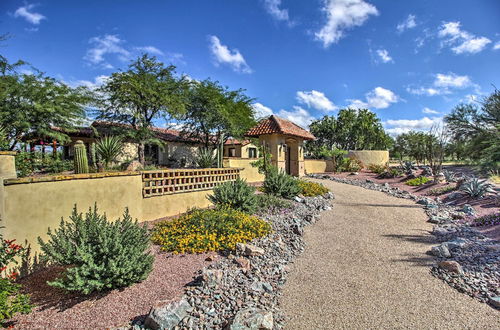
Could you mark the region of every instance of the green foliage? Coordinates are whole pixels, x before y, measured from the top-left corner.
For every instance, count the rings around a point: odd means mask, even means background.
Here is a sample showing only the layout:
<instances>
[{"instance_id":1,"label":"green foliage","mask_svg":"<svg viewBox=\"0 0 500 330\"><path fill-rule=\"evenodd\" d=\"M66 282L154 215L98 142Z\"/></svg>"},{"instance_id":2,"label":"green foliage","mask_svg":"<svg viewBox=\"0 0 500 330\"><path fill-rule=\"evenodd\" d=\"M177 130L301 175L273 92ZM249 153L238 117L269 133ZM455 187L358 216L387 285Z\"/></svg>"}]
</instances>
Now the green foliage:
<instances>
[{"instance_id":1,"label":"green foliage","mask_svg":"<svg viewBox=\"0 0 500 330\"><path fill-rule=\"evenodd\" d=\"M317 139L306 144L306 149L309 154L316 148L324 146L326 149L331 150L335 147L345 150L373 150L388 149L392 143L392 139L385 133L380 120L374 113L366 109L355 110L353 109L341 109L337 116L326 116L321 119L312 122L310 126L310 131Z\"/></svg>"},{"instance_id":2,"label":"green foliage","mask_svg":"<svg viewBox=\"0 0 500 330\"><path fill-rule=\"evenodd\" d=\"M298 185L298 180L275 167L273 165L266 175L264 180L263 187L265 192L272 195L279 196L285 198L290 199L296 196L300 193L300 189Z\"/></svg>"},{"instance_id":3,"label":"green foliage","mask_svg":"<svg viewBox=\"0 0 500 330\"><path fill-rule=\"evenodd\" d=\"M196 81L192 83L187 94L188 101L185 115L182 117L184 126L183 135L202 141L205 147L215 146L228 137L242 137L246 131L255 125L254 112L252 105L253 99L245 95L242 89L232 91L216 82L208 79L203 81Z\"/></svg>"},{"instance_id":4,"label":"green foliage","mask_svg":"<svg viewBox=\"0 0 500 330\"><path fill-rule=\"evenodd\" d=\"M425 184L432 180L426 177L422 176L412 179L406 181L405 184L409 185L410 186L420 186Z\"/></svg>"},{"instance_id":5,"label":"green foliage","mask_svg":"<svg viewBox=\"0 0 500 330\"><path fill-rule=\"evenodd\" d=\"M341 163L340 164L336 166L336 171L341 172L356 172L362 169L363 165L361 161L357 159L347 158L343 158Z\"/></svg>"},{"instance_id":6,"label":"green foliage","mask_svg":"<svg viewBox=\"0 0 500 330\"><path fill-rule=\"evenodd\" d=\"M10 65L4 57L0 57L0 125L3 129L4 139L10 151L23 139L40 140L57 140L61 142L69 142L69 137L63 131L71 130L74 125L82 122L85 115L85 107L91 100L88 90L84 87L72 88L61 82L47 76L33 68L34 74L22 74L16 71L26 64L21 61ZM63 130L53 130L52 127L59 127Z\"/></svg>"},{"instance_id":7,"label":"green foliage","mask_svg":"<svg viewBox=\"0 0 500 330\"><path fill-rule=\"evenodd\" d=\"M95 146L94 146L97 157L104 162L104 166L108 169L109 164L115 162L117 158L122 152L123 148L123 144L121 138L115 135L108 135L103 137L96 141Z\"/></svg>"},{"instance_id":8,"label":"green foliage","mask_svg":"<svg viewBox=\"0 0 500 330\"><path fill-rule=\"evenodd\" d=\"M213 168L216 161L216 156L211 148L199 148L198 153L196 156L196 163L199 168Z\"/></svg>"},{"instance_id":9,"label":"green foliage","mask_svg":"<svg viewBox=\"0 0 500 330\"><path fill-rule=\"evenodd\" d=\"M19 177L23 177L30 176L34 171L35 170L33 164L33 156L32 154L28 152L23 152L21 151L16 153L15 160L17 176Z\"/></svg>"},{"instance_id":10,"label":"green foliage","mask_svg":"<svg viewBox=\"0 0 500 330\"><path fill-rule=\"evenodd\" d=\"M266 174L268 169L270 169L272 165L271 161L272 155L269 151L269 147L268 149L265 145L259 147L259 155L262 155L259 159L255 161L250 163L252 167L256 167L258 169L258 173L262 174Z\"/></svg>"},{"instance_id":11,"label":"green foliage","mask_svg":"<svg viewBox=\"0 0 500 330\"><path fill-rule=\"evenodd\" d=\"M375 164L371 164L367 167L370 172L377 174L381 174L389 167L387 166Z\"/></svg>"},{"instance_id":12,"label":"green foliage","mask_svg":"<svg viewBox=\"0 0 500 330\"><path fill-rule=\"evenodd\" d=\"M447 185L447 186L436 188L430 189L428 194L436 196L441 195L448 193L457 189L458 188L454 185Z\"/></svg>"},{"instance_id":13,"label":"green foliage","mask_svg":"<svg viewBox=\"0 0 500 330\"><path fill-rule=\"evenodd\" d=\"M87 157L87 153L85 145L81 140L77 140L74 146L74 170L76 174L87 173L89 173L89 169Z\"/></svg>"},{"instance_id":14,"label":"green foliage","mask_svg":"<svg viewBox=\"0 0 500 330\"><path fill-rule=\"evenodd\" d=\"M154 144L159 142L151 128L155 119L162 119L170 117L179 118L186 111L186 94L189 84L185 77L178 78L175 73L175 66L166 66L155 58L144 54L129 65L128 70L113 73L98 90L99 99L97 100L98 118L130 125L132 127L117 128L117 133L139 144L139 160L144 167L145 163L144 144L149 143Z\"/></svg>"},{"instance_id":15,"label":"green foliage","mask_svg":"<svg viewBox=\"0 0 500 330\"><path fill-rule=\"evenodd\" d=\"M495 193L495 191L492 184L488 183L487 180L480 180L477 178L472 178L462 184L458 189L473 198L480 198L484 197L488 193Z\"/></svg>"},{"instance_id":16,"label":"green foliage","mask_svg":"<svg viewBox=\"0 0 500 330\"><path fill-rule=\"evenodd\" d=\"M401 163L400 161L400 166L403 172L408 175L412 174L414 169L416 169L414 163L410 161L402 161Z\"/></svg>"},{"instance_id":17,"label":"green foliage","mask_svg":"<svg viewBox=\"0 0 500 330\"><path fill-rule=\"evenodd\" d=\"M73 161L67 160L61 160L58 154L55 159L52 155L45 155L45 157L42 157L42 153L38 152L30 152L18 151L15 157L17 176L20 177L24 177L32 175L36 173L42 173L55 174L67 171L71 171L74 169L74 165Z\"/></svg>"},{"instance_id":18,"label":"green foliage","mask_svg":"<svg viewBox=\"0 0 500 330\"><path fill-rule=\"evenodd\" d=\"M155 244L161 245L163 250L176 253L202 253L208 251L213 251L234 250L237 243L244 243L253 239L265 236L271 232L271 227L269 223L256 217L240 211L228 208L220 208L216 209L196 209L191 211L175 220L168 220L156 224L152 234L152 239Z\"/></svg>"},{"instance_id":19,"label":"green foliage","mask_svg":"<svg viewBox=\"0 0 500 330\"><path fill-rule=\"evenodd\" d=\"M394 178L399 177L403 175L403 172L397 168L387 166L382 173L381 173L376 177L381 179L388 178Z\"/></svg>"},{"instance_id":20,"label":"green foliage","mask_svg":"<svg viewBox=\"0 0 500 330\"><path fill-rule=\"evenodd\" d=\"M258 194L257 196L256 194L257 204L258 208L260 212L264 212L275 209L284 209L292 207L292 203L288 200L273 195L265 194Z\"/></svg>"},{"instance_id":21,"label":"green foliage","mask_svg":"<svg viewBox=\"0 0 500 330\"><path fill-rule=\"evenodd\" d=\"M329 192L329 191L326 187L321 184L309 181L303 180L298 180L298 185L300 189L300 194L307 197L313 197L323 195Z\"/></svg>"},{"instance_id":22,"label":"green foliage","mask_svg":"<svg viewBox=\"0 0 500 330\"><path fill-rule=\"evenodd\" d=\"M256 209L257 205L257 201L255 193L255 188L249 185L243 180L238 178L237 180L223 183L213 189L213 194L207 197L212 203L218 207L227 207L252 214Z\"/></svg>"},{"instance_id":23,"label":"green foliage","mask_svg":"<svg viewBox=\"0 0 500 330\"><path fill-rule=\"evenodd\" d=\"M458 181L455 173L451 171L445 170L442 172L445 178L446 182L450 183Z\"/></svg>"},{"instance_id":24,"label":"green foliage","mask_svg":"<svg viewBox=\"0 0 500 330\"><path fill-rule=\"evenodd\" d=\"M112 222L108 221L105 214L100 216L96 206L84 215L77 212L76 205L68 221L61 220L60 227L54 231L48 230L49 242L44 242L40 237L38 240L45 257L52 263L68 266L64 275L49 284L49 285L71 291L77 291L87 294L96 291L101 291L124 287L146 279L152 268L153 256L149 254L149 235L146 226L138 226L137 220L133 221L127 209L122 218Z\"/></svg>"},{"instance_id":25,"label":"green foliage","mask_svg":"<svg viewBox=\"0 0 500 330\"><path fill-rule=\"evenodd\" d=\"M14 283L11 279L5 278L0 278L0 327L4 321L9 319L13 317L16 313L28 314L32 310L33 306L30 302L30 298L29 295L23 294L20 293L20 285Z\"/></svg>"}]
</instances>

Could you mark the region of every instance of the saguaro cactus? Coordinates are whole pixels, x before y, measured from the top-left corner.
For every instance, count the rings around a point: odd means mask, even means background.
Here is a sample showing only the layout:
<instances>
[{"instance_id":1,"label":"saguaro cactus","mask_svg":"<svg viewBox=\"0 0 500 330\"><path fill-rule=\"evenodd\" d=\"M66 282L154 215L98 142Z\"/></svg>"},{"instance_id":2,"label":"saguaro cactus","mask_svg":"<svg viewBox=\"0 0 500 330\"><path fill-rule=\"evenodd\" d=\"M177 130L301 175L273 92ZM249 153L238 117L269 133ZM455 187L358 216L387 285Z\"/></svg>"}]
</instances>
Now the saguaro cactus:
<instances>
[{"instance_id":1,"label":"saguaro cactus","mask_svg":"<svg viewBox=\"0 0 500 330\"><path fill-rule=\"evenodd\" d=\"M74 169L76 174L84 173L88 173L89 171L86 148L84 143L80 140L77 140L74 146Z\"/></svg>"}]
</instances>

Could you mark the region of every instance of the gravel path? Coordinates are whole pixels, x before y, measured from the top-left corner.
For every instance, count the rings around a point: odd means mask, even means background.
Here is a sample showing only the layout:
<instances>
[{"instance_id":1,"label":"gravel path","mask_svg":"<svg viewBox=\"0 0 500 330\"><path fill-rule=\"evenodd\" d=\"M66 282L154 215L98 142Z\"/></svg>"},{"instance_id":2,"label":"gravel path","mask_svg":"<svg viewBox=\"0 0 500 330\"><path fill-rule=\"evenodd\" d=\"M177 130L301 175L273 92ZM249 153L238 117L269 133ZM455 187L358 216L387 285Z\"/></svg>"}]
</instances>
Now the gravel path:
<instances>
[{"instance_id":1,"label":"gravel path","mask_svg":"<svg viewBox=\"0 0 500 330\"><path fill-rule=\"evenodd\" d=\"M500 312L452 289L439 279L432 277L429 271L434 259L425 253L435 242L433 236L427 232L433 228L426 220L426 216L420 206L411 201L392 197L383 193L325 180L312 180L322 183L333 191L336 197L333 209L323 213L319 222L305 230L306 249L293 265L280 302L288 318L287 325L288 329L322 329L343 328L347 329L400 328L439 329L500 329Z\"/></svg>"}]
</instances>

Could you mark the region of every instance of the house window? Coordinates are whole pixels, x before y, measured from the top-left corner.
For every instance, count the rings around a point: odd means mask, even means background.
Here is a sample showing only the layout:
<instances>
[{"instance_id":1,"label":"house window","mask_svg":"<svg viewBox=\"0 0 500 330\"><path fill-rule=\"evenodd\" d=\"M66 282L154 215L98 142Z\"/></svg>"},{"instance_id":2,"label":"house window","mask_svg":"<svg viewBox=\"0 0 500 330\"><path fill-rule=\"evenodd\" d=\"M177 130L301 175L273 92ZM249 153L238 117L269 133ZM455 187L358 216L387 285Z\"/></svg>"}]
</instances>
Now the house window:
<instances>
[{"instance_id":1,"label":"house window","mask_svg":"<svg viewBox=\"0 0 500 330\"><path fill-rule=\"evenodd\" d=\"M236 149L234 148L229 148L229 157L236 157Z\"/></svg>"},{"instance_id":2,"label":"house window","mask_svg":"<svg viewBox=\"0 0 500 330\"><path fill-rule=\"evenodd\" d=\"M249 159L250 158L257 158L257 148L248 148Z\"/></svg>"}]
</instances>

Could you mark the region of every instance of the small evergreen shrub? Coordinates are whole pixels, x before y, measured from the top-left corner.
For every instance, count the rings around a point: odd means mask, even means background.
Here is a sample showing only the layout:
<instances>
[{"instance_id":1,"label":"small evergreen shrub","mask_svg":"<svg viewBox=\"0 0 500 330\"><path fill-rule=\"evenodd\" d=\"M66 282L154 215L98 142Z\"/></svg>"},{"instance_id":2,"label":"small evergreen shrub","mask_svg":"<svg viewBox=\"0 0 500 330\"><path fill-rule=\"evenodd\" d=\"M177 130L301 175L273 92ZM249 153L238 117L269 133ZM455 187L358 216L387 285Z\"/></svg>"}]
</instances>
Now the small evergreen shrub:
<instances>
[{"instance_id":1,"label":"small evergreen shrub","mask_svg":"<svg viewBox=\"0 0 500 330\"><path fill-rule=\"evenodd\" d=\"M425 184L432 180L424 176L423 176L408 180L404 183L410 186L420 186Z\"/></svg>"},{"instance_id":2,"label":"small evergreen shrub","mask_svg":"<svg viewBox=\"0 0 500 330\"><path fill-rule=\"evenodd\" d=\"M375 164L371 164L368 166L368 170L373 173L377 174L381 174L382 173L386 170L387 166Z\"/></svg>"},{"instance_id":3,"label":"small evergreen shrub","mask_svg":"<svg viewBox=\"0 0 500 330\"><path fill-rule=\"evenodd\" d=\"M254 212L256 209L257 203L255 192L255 188L249 185L243 180L238 178L237 180L230 182L226 182L218 186L213 189L213 194L207 197L212 203L218 207L227 207L250 213Z\"/></svg>"},{"instance_id":4,"label":"small evergreen shrub","mask_svg":"<svg viewBox=\"0 0 500 330\"><path fill-rule=\"evenodd\" d=\"M228 208L220 208L218 209L195 209L176 219L163 221L155 225L152 235L153 242L161 246L162 250L175 253L201 253L209 251L216 251L231 250L235 249L237 243L243 243L259 237L265 236L271 232L271 227L269 223L256 217L240 211Z\"/></svg>"},{"instance_id":5,"label":"small evergreen shrub","mask_svg":"<svg viewBox=\"0 0 500 330\"><path fill-rule=\"evenodd\" d=\"M298 180L275 167L271 167L265 177L263 185L265 193L273 195L278 196L285 198L290 199L296 196L300 193L300 189L298 185Z\"/></svg>"},{"instance_id":6,"label":"small evergreen shrub","mask_svg":"<svg viewBox=\"0 0 500 330\"><path fill-rule=\"evenodd\" d=\"M309 197L313 197L323 195L329 192L329 191L326 187L321 184L304 180L298 180L298 185L300 189L303 196Z\"/></svg>"},{"instance_id":7,"label":"small evergreen shrub","mask_svg":"<svg viewBox=\"0 0 500 330\"><path fill-rule=\"evenodd\" d=\"M149 254L150 239L147 228L137 224L137 220L133 221L127 209L122 218L112 222L108 221L105 214L100 216L96 205L85 214L77 213L76 204L68 221L61 220L60 227L53 232L48 230L49 242L44 242L40 237L38 240L45 257L52 263L69 266L63 276L47 284L70 291L77 291L86 294L96 291L101 291L124 287L146 279L152 269L153 256Z\"/></svg>"},{"instance_id":8,"label":"small evergreen shrub","mask_svg":"<svg viewBox=\"0 0 500 330\"><path fill-rule=\"evenodd\" d=\"M447 186L436 188L431 189L428 194L436 196L448 193L457 189L455 185L447 185Z\"/></svg>"},{"instance_id":9,"label":"small evergreen shrub","mask_svg":"<svg viewBox=\"0 0 500 330\"><path fill-rule=\"evenodd\" d=\"M486 182L486 180L480 180L477 178L472 178L462 184L458 189L473 198L480 198L484 197L488 193L495 193L495 191L492 184Z\"/></svg>"},{"instance_id":10,"label":"small evergreen shrub","mask_svg":"<svg viewBox=\"0 0 500 330\"><path fill-rule=\"evenodd\" d=\"M256 195L258 210L264 212L273 209L283 209L290 208L293 204L288 200L273 195L265 194L258 194L260 195Z\"/></svg>"},{"instance_id":11,"label":"small evergreen shrub","mask_svg":"<svg viewBox=\"0 0 500 330\"><path fill-rule=\"evenodd\" d=\"M9 319L13 317L16 313L28 314L34 306L30 303L30 299L29 295L21 294L20 291L21 286L13 282L13 280L9 278L0 278L0 326L2 326L4 321Z\"/></svg>"}]
</instances>

